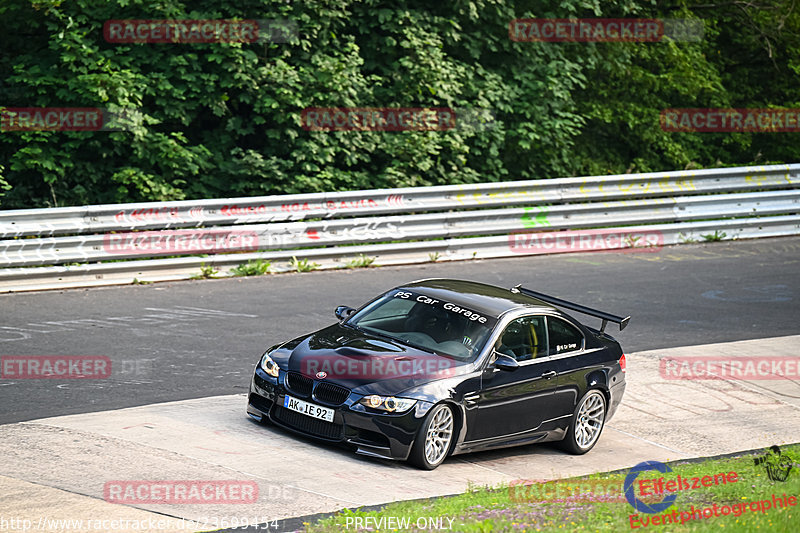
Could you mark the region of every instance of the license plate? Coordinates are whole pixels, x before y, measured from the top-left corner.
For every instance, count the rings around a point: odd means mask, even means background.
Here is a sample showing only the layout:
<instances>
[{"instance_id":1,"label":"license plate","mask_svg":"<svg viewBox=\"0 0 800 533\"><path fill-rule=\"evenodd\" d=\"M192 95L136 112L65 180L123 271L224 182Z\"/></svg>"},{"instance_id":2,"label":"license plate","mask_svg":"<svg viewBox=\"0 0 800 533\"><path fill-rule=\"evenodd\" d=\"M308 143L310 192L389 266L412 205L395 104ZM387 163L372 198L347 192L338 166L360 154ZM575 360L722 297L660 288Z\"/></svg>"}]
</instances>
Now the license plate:
<instances>
[{"instance_id":1,"label":"license plate","mask_svg":"<svg viewBox=\"0 0 800 533\"><path fill-rule=\"evenodd\" d=\"M334 414L334 410L311 403L286 395L285 397L283 406L288 409L311 417L331 422L333 422Z\"/></svg>"}]
</instances>

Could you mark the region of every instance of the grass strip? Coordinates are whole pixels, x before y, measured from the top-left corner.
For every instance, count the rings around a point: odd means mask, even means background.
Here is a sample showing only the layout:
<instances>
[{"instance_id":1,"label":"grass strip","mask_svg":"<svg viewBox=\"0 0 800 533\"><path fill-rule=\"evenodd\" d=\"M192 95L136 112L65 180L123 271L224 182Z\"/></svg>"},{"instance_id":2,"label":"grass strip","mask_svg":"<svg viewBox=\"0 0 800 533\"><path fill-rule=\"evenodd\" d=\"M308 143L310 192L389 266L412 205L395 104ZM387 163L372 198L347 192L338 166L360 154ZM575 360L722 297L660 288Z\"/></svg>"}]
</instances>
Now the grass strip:
<instances>
[{"instance_id":1,"label":"grass strip","mask_svg":"<svg viewBox=\"0 0 800 533\"><path fill-rule=\"evenodd\" d=\"M450 531L465 532L590 531L609 532L629 531L636 532L716 532L720 529L737 532L800 532L800 444L781 447L780 455L768 450L705 460L677 461L668 464L672 472L642 471L632 484L634 496L654 508L666 497L675 496L674 502L667 508L653 515L636 509L626 499L623 488L629 470L547 482L520 480L496 487L471 487L463 494L447 497L391 503L378 510L346 509L332 516L304 525L305 533L320 533L348 531L396 532L400 531L419 532ZM660 477L662 486L661 494L655 487ZM768 466L775 479L770 478Z\"/></svg>"}]
</instances>

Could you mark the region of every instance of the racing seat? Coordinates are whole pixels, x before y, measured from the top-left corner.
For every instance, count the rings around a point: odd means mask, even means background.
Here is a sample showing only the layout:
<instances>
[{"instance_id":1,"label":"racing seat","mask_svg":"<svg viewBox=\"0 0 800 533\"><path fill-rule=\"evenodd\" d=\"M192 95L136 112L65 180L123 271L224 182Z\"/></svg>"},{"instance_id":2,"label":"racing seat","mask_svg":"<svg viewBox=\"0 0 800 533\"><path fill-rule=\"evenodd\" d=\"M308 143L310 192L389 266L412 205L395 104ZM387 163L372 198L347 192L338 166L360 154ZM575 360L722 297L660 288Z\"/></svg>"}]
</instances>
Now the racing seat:
<instances>
[{"instance_id":1,"label":"racing seat","mask_svg":"<svg viewBox=\"0 0 800 533\"><path fill-rule=\"evenodd\" d=\"M423 303L418 303L407 319L405 324L407 333L421 333L431 338L438 343L452 339L449 335L450 326L448 313L442 309L439 309Z\"/></svg>"},{"instance_id":2,"label":"racing seat","mask_svg":"<svg viewBox=\"0 0 800 533\"><path fill-rule=\"evenodd\" d=\"M509 324L501 337L497 351L513 357L518 361L525 361L537 358L546 354L546 333L544 330L544 320L540 317L527 317L513 322Z\"/></svg>"},{"instance_id":3,"label":"racing seat","mask_svg":"<svg viewBox=\"0 0 800 533\"><path fill-rule=\"evenodd\" d=\"M532 358L531 346L529 340L529 336L522 325L517 323L512 323L506 329L501 338L500 345L496 351L510 356L519 361L528 360Z\"/></svg>"}]
</instances>

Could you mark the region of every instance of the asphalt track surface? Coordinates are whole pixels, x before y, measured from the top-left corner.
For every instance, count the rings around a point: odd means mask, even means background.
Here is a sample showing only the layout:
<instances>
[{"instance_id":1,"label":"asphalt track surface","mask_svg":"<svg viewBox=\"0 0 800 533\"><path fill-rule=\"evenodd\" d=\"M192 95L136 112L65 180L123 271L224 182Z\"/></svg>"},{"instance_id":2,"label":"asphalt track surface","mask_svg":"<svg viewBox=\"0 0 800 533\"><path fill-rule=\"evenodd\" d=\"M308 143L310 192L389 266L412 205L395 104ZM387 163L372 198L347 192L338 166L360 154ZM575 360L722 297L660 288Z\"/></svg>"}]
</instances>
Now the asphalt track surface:
<instances>
[{"instance_id":1,"label":"asphalt track surface","mask_svg":"<svg viewBox=\"0 0 800 533\"><path fill-rule=\"evenodd\" d=\"M106 379L92 380L0 379L0 424L195 398L246 393L254 363L269 345L334 323L333 310L337 305L357 306L389 288L415 279L441 277L469 279L509 287L521 283L533 289L615 313L633 316L628 329L615 334L627 352L799 334L800 238L779 238L666 247L658 252L569 254L296 274L14 294L0 296L0 355L100 355L110 357L113 373Z\"/></svg>"}]
</instances>

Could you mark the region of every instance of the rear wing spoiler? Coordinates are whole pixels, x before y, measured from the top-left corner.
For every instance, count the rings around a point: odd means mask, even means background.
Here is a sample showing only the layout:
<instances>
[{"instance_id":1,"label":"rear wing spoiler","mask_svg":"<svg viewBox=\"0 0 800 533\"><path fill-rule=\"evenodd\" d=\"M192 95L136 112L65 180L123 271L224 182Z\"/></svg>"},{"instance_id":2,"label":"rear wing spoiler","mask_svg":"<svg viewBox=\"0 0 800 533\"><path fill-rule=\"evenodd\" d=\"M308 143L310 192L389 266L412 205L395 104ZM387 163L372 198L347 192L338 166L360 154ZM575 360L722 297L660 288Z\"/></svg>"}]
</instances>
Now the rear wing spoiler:
<instances>
[{"instance_id":1,"label":"rear wing spoiler","mask_svg":"<svg viewBox=\"0 0 800 533\"><path fill-rule=\"evenodd\" d=\"M610 321L619 324L620 332L626 327L631 317L630 316L622 317L571 302L524 288L520 284L510 289L512 293L521 293L548 303L602 319L600 331L603 332L609 320Z\"/></svg>"}]
</instances>

